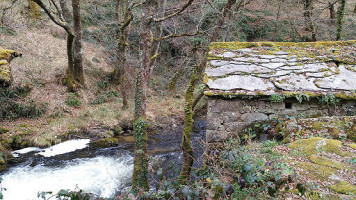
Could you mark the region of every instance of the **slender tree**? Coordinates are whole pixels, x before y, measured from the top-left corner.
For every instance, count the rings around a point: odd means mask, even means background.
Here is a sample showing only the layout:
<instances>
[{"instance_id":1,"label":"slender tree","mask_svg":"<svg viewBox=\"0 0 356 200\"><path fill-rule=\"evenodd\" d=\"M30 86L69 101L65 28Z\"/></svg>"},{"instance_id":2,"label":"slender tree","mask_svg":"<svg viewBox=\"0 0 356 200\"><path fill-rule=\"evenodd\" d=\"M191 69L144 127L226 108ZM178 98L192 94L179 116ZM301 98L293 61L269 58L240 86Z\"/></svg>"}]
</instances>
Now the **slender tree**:
<instances>
[{"instance_id":1,"label":"slender tree","mask_svg":"<svg viewBox=\"0 0 356 200\"><path fill-rule=\"evenodd\" d=\"M314 4L313 0L303 0L304 8L304 14L306 26L306 30L310 32L311 32L312 36L311 37L311 41L316 41L316 29L312 19L313 15L313 9L314 11L313 2Z\"/></svg>"},{"instance_id":2,"label":"slender tree","mask_svg":"<svg viewBox=\"0 0 356 200\"><path fill-rule=\"evenodd\" d=\"M175 36L174 34L158 38L154 37L161 34L161 29L157 30L157 24L180 14L192 4L194 0L189 0L181 7L166 15L160 14L160 10L157 10L163 2L162 0L147 0L141 2L140 31L139 36L140 34L140 66L137 72L136 79L135 102L135 110L134 133L135 144L134 157L134 168L132 180L132 189L135 191L146 191L149 189L148 184L148 172L147 143L148 135L147 137L146 122L146 103L148 83L153 66L158 55L158 51L159 45L158 41ZM152 30L156 28L155 35Z\"/></svg>"},{"instance_id":3,"label":"slender tree","mask_svg":"<svg viewBox=\"0 0 356 200\"><path fill-rule=\"evenodd\" d=\"M345 10L346 0L341 0L341 4L338 10L337 17L337 25L338 25L337 30L336 41L341 40L342 34L343 24L344 20Z\"/></svg>"},{"instance_id":4,"label":"slender tree","mask_svg":"<svg viewBox=\"0 0 356 200\"><path fill-rule=\"evenodd\" d=\"M132 6L129 6L129 0L117 0L116 11L115 13L118 24L117 34L116 63L115 68L113 74L113 79L115 83L120 85L121 93L123 100L123 109L127 109L128 105L127 95L125 89L125 68L127 64L126 59L127 54L126 51L128 44L128 40L127 42L129 32L128 28L133 18L132 10Z\"/></svg>"},{"instance_id":5,"label":"slender tree","mask_svg":"<svg viewBox=\"0 0 356 200\"><path fill-rule=\"evenodd\" d=\"M335 4L337 1L333 2L328 2L328 6L330 17L330 18L334 24L334 20L336 17L335 8Z\"/></svg>"},{"instance_id":6,"label":"slender tree","mask_svg":"<svg viewBox=\"0 0 356 200\"><path fill-rule=\"evenodd\" d=\"M182 140L182 146L184 161L180 174L179 178L181 183L185 184L189 181L189 177L193 163L193 154L191 144L191 135L193 124L193 109L199 100L193 101L194 96L193 96L195 88L201 78L207 63L207 54L210 49L206 48L204 50L204 55L202 61L198 65L194 67L193 71L190 77L190 81L187 88L185 96L184 120L184 124ZM209 38L209 43L217 41L218 37L221 32L226 21L232 13L232 7L238 2L235 0L228 0L223 8L220 12L215 28ZM241 1L236 7L238 10L243 4L245 2ZM198 95L198 98L201 98L201 95Z\"/></svg>"},{"instance_id":7,"label":"slender tree","mask_svg":"<svg viewBox=\"0 0 356 200\"><path fill-rule=\"evenodd\" d=\"M51 1L58 12L55 12L47 5L41 0L32 0L39 6L43 9L53 22L65 30L67 34L67 50L68 66L66 71L66 75L64 79L64 83L67 87L69 91L76 91L79 87L84 85L85 81L83 69L82 53L81 36L80 10L80 0L72 0L73 17L74 25L70 25L63 17L62 12L56 4L55 1Z\"/></svg>"}]
</instances>

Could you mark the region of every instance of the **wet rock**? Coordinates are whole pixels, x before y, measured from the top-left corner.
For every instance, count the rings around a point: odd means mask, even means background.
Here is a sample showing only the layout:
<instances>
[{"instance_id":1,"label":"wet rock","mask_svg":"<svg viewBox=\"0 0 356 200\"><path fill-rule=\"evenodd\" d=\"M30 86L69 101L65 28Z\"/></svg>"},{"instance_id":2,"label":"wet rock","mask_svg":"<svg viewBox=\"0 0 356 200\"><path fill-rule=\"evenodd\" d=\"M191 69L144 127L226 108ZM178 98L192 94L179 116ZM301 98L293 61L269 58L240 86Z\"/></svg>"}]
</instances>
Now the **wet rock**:
<instances>
[{"instance_id":1,"label":"wet rock","mask_svg":"<svg viewBox=\"0 0 356 200\"><path fill-rule=\"evenodd\" d=\"M119 140L116 138L105 138L107 139L102 139L94 141L95 142L90 143L90 147L97 148L103 148L117 146L119 144Z\"/></svg>"}]
</instances>

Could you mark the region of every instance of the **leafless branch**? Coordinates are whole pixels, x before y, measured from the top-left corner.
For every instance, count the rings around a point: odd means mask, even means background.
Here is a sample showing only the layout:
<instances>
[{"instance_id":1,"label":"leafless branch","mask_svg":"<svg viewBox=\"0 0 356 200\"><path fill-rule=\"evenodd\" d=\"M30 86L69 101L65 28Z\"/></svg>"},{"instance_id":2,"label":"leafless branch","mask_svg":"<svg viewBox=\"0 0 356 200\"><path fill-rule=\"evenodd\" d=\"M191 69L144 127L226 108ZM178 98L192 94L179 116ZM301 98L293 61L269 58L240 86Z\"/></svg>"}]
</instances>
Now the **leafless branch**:
<instances>
[{"instance_id":1,"label":"leafless branch","mask_svg":"<svg viewBox=\"0 0 356 200\"><path fill-rule=\"evenodd\" d=\"M194 0L189 0L186 4L182 6L179 10L169 15L159 18L154 18L153 21L156 22L161 22L176 16L183 12L184 11L192 4Z\"/></svg>"},{"instance_id":2,"label":"leafless branch","mask_svg":"<svg viewBox=\"0 0 356 200\"><path fill-rule=\"evenodd\" d=\"M171 34L164 36L160 38L156 38L155 41L159 41L167 39L179 37L190 36L195 36L201 34L201 32L195 32L197 33L192 33L191 35L191 33L175 34Z\"/></svg>"},{"instance_id":3,"label":"leafless branch","mask_svg":"<svg viewBox=\"0 0 356 200\"><path fill-rule=\"evenodd\" d=\"M73 31L72 27L71 27L60 17L55 15L50 9L50 8L45 5L42 0L32 0L36 3L42 8L51 19L53 22L59 26L60 26L65 29L68 34L74 35L74 31Z\"/></svg>"}]
</instances>

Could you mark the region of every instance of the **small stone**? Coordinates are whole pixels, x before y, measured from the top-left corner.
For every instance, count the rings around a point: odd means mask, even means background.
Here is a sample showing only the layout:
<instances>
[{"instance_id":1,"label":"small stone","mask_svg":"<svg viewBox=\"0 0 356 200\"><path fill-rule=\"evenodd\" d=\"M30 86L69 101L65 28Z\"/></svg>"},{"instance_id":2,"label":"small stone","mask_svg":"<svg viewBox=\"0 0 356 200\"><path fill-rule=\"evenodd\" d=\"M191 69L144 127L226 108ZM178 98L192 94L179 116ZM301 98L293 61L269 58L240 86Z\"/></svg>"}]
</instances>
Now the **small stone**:
<instances>
[{"instance_id":1,"label":"small stone","mask_svg":"<svg viewBox=\"0 0 356 200\"><path fill-rule=\"evenodd\" d=\"M262 113L246 113L241 116L242 121L246 122L247 123L251 123L255 121L264 121L268 119L268 116L266 114Z\"/></svg>"}]
</instances>

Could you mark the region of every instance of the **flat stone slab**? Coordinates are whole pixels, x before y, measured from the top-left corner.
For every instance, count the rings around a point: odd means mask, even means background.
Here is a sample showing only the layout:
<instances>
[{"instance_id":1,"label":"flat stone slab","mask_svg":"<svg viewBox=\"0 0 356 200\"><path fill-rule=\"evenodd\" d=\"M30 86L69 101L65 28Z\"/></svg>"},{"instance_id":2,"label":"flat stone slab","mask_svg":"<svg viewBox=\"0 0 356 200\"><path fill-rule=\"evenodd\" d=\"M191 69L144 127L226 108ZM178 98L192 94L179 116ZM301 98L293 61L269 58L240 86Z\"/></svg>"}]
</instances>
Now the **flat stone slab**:
<instances>
[{"instance_id":1,"label":"flat stone slab","mask_svg":"<svg viewBox=\"0 0 356 200\"><path fill-rule=\"evenodd\" d=\"M320 88L328 89L345 90L355 90L356 86L356 73L345 68L345 66L341 65L339 68L339 74L335 74L331 76L323 78L318 79L318 82L317 82Z\"/></svg>"},{"instance_id":2,"label":"flat stone slab","mask_svg":"<svg viewBox=\"0 0 356 200\"><path fill-rule=\"evenodd\" d=\"M228 90L238 89L249 90L255 90L253 89L258 88L261 90L267 90L270 88L275 88L273 84L270 82L264 82L263 79L257 77L251 76L232 75L224 78L219 78L215 80L209 79L207 84L209 88L213 89Z\"/></svg>"}]
</instances>

